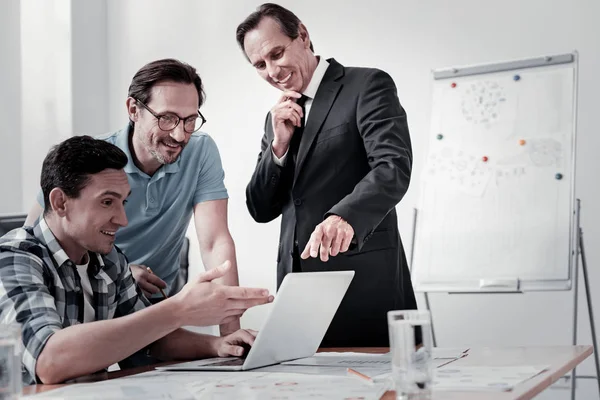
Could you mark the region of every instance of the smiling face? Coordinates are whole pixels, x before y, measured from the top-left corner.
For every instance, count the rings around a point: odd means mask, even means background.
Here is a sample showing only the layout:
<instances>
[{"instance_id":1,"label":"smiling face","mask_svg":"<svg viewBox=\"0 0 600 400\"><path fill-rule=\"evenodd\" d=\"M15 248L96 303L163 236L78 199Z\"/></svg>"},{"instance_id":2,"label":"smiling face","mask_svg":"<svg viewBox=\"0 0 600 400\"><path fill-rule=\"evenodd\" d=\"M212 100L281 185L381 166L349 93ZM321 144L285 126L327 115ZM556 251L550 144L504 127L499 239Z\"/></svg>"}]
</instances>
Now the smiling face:
<instances>
[{"instance_id":1,"label":"smiling face","mask_svg":"<svg viewBox=\"0 0 600 400\"><path fill-rule=\"evenodd\" d=\"M306 89L316 68L317 62L315 55L310 49L310 41L307 30L302 23L299 27L299 36L293 40L283 33L278 23L271 18L265 17L256 28L248 32L244 39L244 49L248 58L261 77L275 87L283 91L289 90L301 93Z\"/></svg>"},{"instance_id":2,"label":"smiling face","mask_svg":"<svg viewBox=\"0 0 600 400\"><path fill-rule=\"evenodd\" d=\"M156 170L162 165L175 162L192 135L184 131L184 124L181 120L176 127L169 131L164 131L159 127L157 118L141 106L137 105L134 99L128 98L128 106L132 119L135 123L133 138L134 153L143 170ZM182 118L198 116L198 107L199 101L197 89L194 85L169 81L155 83L150 92L150 101L146 105L159 116L169 114Z\"/></svg>"},{"instance_id":3,"label":"smiling face","mask_svg":"<svg viewBox=\"0 0 600 400\"><path fill-rule=\"evenodd\" d=\"M59 240L67 252L73 254L90 251L106 255L112 251L115 240L115 235L118 229L127 225L128 221L124 209L125 200L130 192L130 187L125 170L106 169L98 173L90 175L87 185L82 189L77 197L73 198L60 194L51 196L60 196L64 202L64 207L61 211L63 217L61 223L64 234ZM54 190L61 191L56 188Z\"/></svg>"}]
</instances>

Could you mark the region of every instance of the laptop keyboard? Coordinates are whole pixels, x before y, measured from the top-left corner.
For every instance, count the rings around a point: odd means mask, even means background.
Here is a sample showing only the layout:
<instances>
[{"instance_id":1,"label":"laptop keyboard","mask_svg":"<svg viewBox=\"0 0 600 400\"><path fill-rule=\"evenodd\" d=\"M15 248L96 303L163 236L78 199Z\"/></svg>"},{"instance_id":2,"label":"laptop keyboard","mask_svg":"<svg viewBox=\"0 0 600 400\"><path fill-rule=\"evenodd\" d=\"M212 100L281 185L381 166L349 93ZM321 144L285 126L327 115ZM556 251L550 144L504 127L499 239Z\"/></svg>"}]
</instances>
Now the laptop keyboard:
<instances>
[{"instance_id":1,"label":"laptop keyboard","mask_svg":"<svg viewBox=\"0 0 600 400\"><path fill-rule=\"evenodd\" d=\"M245 359L238 358L238 359L222 361L209 364L211 366L242 366L244 363Z\"/></svg>"}]
</instances>

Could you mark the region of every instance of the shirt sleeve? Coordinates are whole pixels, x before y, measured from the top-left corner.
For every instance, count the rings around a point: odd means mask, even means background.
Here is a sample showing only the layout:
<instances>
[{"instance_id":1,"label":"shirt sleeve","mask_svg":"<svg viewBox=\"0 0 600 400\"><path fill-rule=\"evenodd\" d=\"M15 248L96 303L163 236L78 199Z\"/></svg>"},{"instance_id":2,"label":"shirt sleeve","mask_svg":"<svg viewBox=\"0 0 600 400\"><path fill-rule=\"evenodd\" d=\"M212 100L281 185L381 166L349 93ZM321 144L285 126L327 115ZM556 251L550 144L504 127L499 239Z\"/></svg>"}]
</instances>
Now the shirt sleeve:
<instances>
[{"instance_id":1,"label":"shirt sleeve","mask_svg":"<svg viewBox=\"0 0 600 400\"><path fill-rule=\"evenodd\" d=\"M206 135L203 139L202 144L202 151L198 174L197 184L193 200L194 205L205 201L223 199L228 198L228 194L224 184L224 173L219 152L215 142L210 136Z\"/></svg>"},{"instance_id":2,"label":"shirt sleeve","mask_svg":"<svg viewBox=\"0 0 600 400\"><path fill-rule=\"evenodd\" d=\"M125 316L141 310L151 305L150 303L141 291L141 290L134 280L128 263L126 257L121 253L119 253L119 259L120 265L122 265L123 271L117 283L118 298L117 305L117 309L115 313L115 317Z\"/></svg>"},{"instance_id":3,"label":"shirt sleeve","mask_svg":"<svg viewBox=\"0 0 600 400\"><path fill-rule=\"evenodd\" d=\"M287 156L289 151L289 147L288 150L283 154L281 158L278 158L275 154L273 150L271 149L273 157L273 160L275 164L281 167L284 167L286 162Z\"/></svg>"},{"instance_id":4,"label":"shirt sleeve","mask_svg":"<svg viewBox=\"0 0 600 400\"><path fill-rule=\"evenodd\" d=\"M21 323L23 349L22 358L22 363L30 383L39 382L35 373L37 360L50 337L56 332L62 329L61 319L56 309L55 301L44 281L44 268L41 260L30 254L7 251L0 251L0 323Z\"/></svg>"}]
</instances>

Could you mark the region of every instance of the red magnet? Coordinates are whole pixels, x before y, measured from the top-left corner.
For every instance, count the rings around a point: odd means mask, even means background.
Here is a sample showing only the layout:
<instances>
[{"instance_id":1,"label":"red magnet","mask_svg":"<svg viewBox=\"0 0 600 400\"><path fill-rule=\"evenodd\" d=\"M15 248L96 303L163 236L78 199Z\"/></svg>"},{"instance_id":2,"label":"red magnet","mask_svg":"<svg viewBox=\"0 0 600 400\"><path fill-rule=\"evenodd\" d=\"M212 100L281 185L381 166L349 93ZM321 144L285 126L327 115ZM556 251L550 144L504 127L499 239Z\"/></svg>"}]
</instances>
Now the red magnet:
<instances>
[{"instance_id":1,"label":"red magnet","mask_svg":"<svg viewBox=\"0 0 600 400\"><path fill-rule=\"evenodd\" d=\"M522 139L519 140L519 145L524 145L526 144L526 140Z\"/></svg>"},{"instance_id":2,"label":"red magnet","mask_svg":"<svg viewBox=\"0 0 600 400\"><path fill-rule=\"evenodd\" d=\"M451 87L454 88L458 85L454 82L452 84L451 82Z\"/></svg>"},{"instance_id":3,"label":"red magnet","mask_svg":"<svg viewBox=\"0 0 600 400\"><path fill-rule=\"evenodd\" d=\"M487 156L483 156L482 159L483 162L487 162L488 161L488 157Z\"/></svg>"}]
</instances>

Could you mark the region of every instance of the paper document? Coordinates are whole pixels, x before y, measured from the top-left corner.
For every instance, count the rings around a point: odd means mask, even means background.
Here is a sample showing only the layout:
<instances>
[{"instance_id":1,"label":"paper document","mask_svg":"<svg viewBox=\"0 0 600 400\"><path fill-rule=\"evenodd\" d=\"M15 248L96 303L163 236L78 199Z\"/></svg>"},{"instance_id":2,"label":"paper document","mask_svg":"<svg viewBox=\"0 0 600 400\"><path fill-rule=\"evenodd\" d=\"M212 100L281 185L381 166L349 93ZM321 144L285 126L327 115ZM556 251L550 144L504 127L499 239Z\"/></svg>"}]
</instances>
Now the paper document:
<instances>
[{"instance_id":1,"label":"paper document","mask_svg":"<svg viewBox=\"0 0 600 400\"><path fill-rule=\"evenodd\" d=\"M363 380L347 376L322 376L291 373L245 372L169 371L152 371L147 373L96 383L71 385L26 398L58 399L112 400L125 398L132 399L172 399L195 400L246 399L248 398L266 400L287 398L292 399L336 399L359 398L367 400L378 400L388 388L387 382L369 384Z\"/></svg>"},{"instance_id":2,"label":"paper document","mask_svg":"<svg viewBox=\"0 0 600 400\"><path fill-rule=\"evenodd\" d=\"M115 379L113 380L94 383L76 384L70 385L39 394L25 397L26 398L37 398L49 400L54 399L100 400L126 399L139 400L160 400L164 399L195 400L195 396L183 387L175 383L164 382L158 383L148 380L140 380L139 382Z\"/></svg>"},{"instance_id":3,"label":"paper document","mask_svg":"<svg viewBox=\"0 0 600 400\"><path fill-rule=\"evenodd\" d=\"M352 353L347 353L317 353L313 356L285 362L281 364L286 365L327 366L346 367L352 368L357 367L370 367L387 366L391 368L391 353L380 354ZM435 360L447 360L458 359L468 352L468 349L445 348L434 348L432 352L432 358Z\"/></svg>"},{"instance_id":4,"label":"paper document","mask_svg":"<svg viewBox=\"0 0 600 400\"><path fill-rule=\"evenodd\" d=\"M318 366L352 367L371 366L381 366L390 365L391 361L391 357L389 354L381 355L375 354L368 356L347 356L343 355L337 356L322 356L318 354L314 356L281 363L284 365L295 365Z\"/></svg>"},{"instance_id":5,"label":"paper document","mask_svg":"<svg viewBox=\"0 0 600 400\"><path fill-rule=\"evenodd\" d=\"M511 390L517 385L526 380L530 379L547 369L547 366L506 366L498 367L470 366L451 365L434 370L434 375L433 388L436 390L472 390L483 391L481 390L506 391Z\"/></svg>"}]
</instances>

